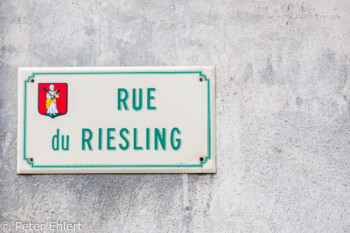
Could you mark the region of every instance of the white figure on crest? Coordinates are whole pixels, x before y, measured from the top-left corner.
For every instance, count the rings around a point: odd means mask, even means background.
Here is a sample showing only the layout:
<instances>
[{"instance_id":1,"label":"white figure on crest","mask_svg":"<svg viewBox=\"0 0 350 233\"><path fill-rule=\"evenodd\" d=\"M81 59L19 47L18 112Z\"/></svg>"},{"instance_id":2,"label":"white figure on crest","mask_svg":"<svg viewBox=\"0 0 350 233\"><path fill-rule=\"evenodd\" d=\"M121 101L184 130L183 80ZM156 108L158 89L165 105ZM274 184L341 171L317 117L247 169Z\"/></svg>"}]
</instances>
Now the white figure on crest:
<instances>
[{"instance_id":1,"label":"white figure on crest","mask_svg":"<svg viewBox=\"0 0 350 233\"><path fill-rule=\"evenodd\" d=\"M47 114L51 115L55 115L58 114L57 104L56 103L56 99L59 98L59 91L57 90L55 90L55 88L53 84L50 84L49 89L51 90L47 91L46 98L46 104Z\"/></svg>"}]
</instances>

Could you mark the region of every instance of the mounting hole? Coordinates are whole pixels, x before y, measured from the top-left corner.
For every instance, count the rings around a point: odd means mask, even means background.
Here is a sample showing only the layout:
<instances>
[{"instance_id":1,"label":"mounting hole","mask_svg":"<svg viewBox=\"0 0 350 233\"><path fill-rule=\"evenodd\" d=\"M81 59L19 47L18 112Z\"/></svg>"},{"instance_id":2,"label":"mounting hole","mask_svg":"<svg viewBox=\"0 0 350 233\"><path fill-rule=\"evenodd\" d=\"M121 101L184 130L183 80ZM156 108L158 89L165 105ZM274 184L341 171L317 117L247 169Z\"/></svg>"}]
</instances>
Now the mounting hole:
<instances>
[{"instance_id":1,"label":"mounting hole","mask_svg":"<svg viewBox=\"0 0 350 233\"><path fill-rule=\"evenodd\" d=\"M203 80L202 76L201 78L200 76L199 81L202 82Z\"/></svg>"},{"instance_id":2,"label":"mounting hole","mask_svg":"<svg viewBox=\"0 0 350 233\"><path fill-rule=\"evenodd\" d=\"M32 83L34 83L34 79L33 78L29 81Z\"/></svg>"},{"instance_id":3,"label":"mounting hole","mask_svg":"<svg viewBox=\"0 0 350 233\"><path fill-rule=\"evenodd\" d=\"M35 160L33 158L29 158L29 161L32 162Z\"/></svg>"},{"instance_id":4,"label":"mounting hole","mask_svg":"<svg viewBox=\"0 0 350 233\"><path fill-rule=\"evenodd\" d=\"M201 156L199 159L200 162L203 162L204 160L203 156L202 158Z\"/></svg>"}]
</instances>

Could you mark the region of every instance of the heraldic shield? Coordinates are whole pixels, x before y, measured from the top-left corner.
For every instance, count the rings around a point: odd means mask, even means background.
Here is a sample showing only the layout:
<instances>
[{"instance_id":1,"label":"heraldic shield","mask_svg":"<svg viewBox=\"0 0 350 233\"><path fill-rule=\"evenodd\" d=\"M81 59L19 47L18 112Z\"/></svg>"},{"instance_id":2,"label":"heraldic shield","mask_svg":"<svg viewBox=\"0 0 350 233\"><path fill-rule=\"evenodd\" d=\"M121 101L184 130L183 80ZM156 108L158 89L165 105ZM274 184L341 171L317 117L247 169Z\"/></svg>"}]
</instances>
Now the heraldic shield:
<instances>
[{"instance_id":1,"label":"heraldic shield","mask_svg":"<svg viewBox=\"0 0 350 233\"><path fill-rule=\"evenodd\" d=\"M38 110L40 114L51 117L52 118L63 115L67 113L68 101L68 87L67 83L39 83L38 86Z\"/></svg>"}]
</instances>

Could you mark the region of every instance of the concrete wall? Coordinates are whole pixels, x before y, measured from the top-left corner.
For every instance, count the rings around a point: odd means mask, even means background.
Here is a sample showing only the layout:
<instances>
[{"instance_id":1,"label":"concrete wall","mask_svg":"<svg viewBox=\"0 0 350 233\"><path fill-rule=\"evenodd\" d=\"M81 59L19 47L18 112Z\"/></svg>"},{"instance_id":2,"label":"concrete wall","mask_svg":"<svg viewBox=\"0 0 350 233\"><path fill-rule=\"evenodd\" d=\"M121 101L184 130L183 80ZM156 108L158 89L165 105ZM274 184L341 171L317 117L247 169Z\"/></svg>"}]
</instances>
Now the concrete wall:
<instances>
[{"instance_id":1,"label":"concrete wall","mask_svg":"<svg viewBox=\"0 0 350 233\"><path fill-rule=\"evenodd\" d=\"M350 232L350 2L345 0L311 1L275 1L267 0L245 1L140 1L136 0L114 1L78 1L74 0L42 1L0 0L0 222L6 221L12 224L16 221L41 223L50 220L76 222L82 222L84 232ZM44 175L16 176L17 66L130 66L134 65L215 65L217 69L217 122L217 175Z\"/></svg>"}]
</instances>

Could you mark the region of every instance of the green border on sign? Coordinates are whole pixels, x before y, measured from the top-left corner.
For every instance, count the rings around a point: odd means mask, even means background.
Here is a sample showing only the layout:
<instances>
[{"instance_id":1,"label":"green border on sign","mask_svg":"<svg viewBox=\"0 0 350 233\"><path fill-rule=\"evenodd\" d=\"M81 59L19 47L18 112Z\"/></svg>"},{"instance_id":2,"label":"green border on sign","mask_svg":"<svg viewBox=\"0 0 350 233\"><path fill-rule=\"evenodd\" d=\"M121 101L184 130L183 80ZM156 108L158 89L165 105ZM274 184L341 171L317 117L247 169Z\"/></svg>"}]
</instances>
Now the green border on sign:
<instances>
[{"instance_id":1,"label":"green border on sign","mask_svg":"<svg viewBox=\"0 0 350 233\"><path fill-rule=\"evenodd\" d=\"M24 85L24 141L23 158L31 167L36 168L111 168L115 167L119 168L148 167L152 168L153 167L157 168L162 167L173 167L177 168L186 167L202 167L207 161L211 159L211 124L210 91L210 79L206 77L207 76L201 72L203 71L176 71L172 72L160 71L152 71L148 72L72 72L64 73L60 72L46 73L34 73L25 80ZM36 165L30 161L30 158L26 157L26 124L27 86L31 79L39 75L93 75L95 74L104 74L108 75L115 74L198 74L200 78L202 76L207 83L208 92L208 99L207 97L208 105L208 116L207 120L208 132L207 136L208 142L208 154L204 158L199 164L184 164L180 163L174 164L131 164L109 165L92 165L87 164L77 165Z\"/></svg>"}]
</instances>

